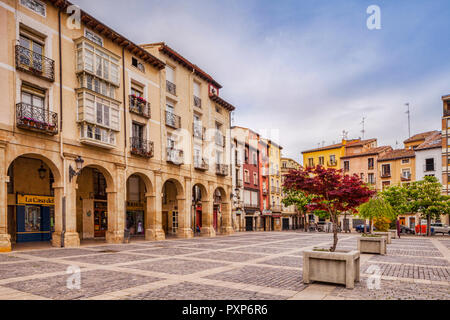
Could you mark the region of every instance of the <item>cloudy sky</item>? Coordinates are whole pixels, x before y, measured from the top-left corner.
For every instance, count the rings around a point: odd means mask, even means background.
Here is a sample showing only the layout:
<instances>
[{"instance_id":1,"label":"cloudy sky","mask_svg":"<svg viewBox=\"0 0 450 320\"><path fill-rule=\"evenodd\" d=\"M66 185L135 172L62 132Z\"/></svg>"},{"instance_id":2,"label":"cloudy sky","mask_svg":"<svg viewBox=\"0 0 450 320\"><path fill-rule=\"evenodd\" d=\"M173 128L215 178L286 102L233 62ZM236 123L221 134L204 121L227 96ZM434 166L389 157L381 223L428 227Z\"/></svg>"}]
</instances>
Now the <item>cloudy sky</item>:
<instances>
[{"instance_id":1,"label":"cloudy sky","mask_svg":"<svg viewBox=\"0 0 450 320\"><path fill-rule=\"evenodd\" d=\"M267 1L263 0L94 0L72 0L75 4L117 31L137 43L146 43L163 41L210 74L223 86L221 96L237 107L233 124L249 127L278 141L284 148L284 155L300 160L300 151L316 147L320 143L330 144L341 140L343 130L347 131L350 139L362 136L362 117L366 118L366 138L377 137L380 145L402 146L402 141L409 136L405 102L411 103L412 133L439 129L442 112L441 96L450 94L450 1L393 0L347 0L343 1L329 0L314 1L298 0ZM368 30L366 22L369 16L365 11L373 3L381 8L381 30Z\"/></svg>"}]
</instances>

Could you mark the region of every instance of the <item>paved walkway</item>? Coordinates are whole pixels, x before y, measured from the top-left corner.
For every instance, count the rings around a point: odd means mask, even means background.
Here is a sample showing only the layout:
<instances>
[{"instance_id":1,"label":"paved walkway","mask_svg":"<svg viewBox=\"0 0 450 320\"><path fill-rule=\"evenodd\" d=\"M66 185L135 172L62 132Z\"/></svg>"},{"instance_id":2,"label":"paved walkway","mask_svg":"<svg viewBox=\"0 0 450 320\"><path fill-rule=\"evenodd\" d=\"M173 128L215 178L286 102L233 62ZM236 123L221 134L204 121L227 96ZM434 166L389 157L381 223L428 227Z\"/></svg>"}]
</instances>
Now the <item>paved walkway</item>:
<instances>
[{"instance_id":1,"label":"paved walkway","mask_svg":"<svg viewBox=\"0 0 450 320\"><path fill-rule=\"evenodd\" d=\"M386 256L361 255L361 282L356 285L354 290L348 290L343 287L315 283L308 285L302 284L302 251L315 247L330 247L332 234L291 232L252 233L241 233L226 237L185 239L156 242L137 241L130 244L109 245L105 244L93 244L76 249L48 249L16 251L8 254L0 254L0 299L142 299L146 300L169 299L207 299L220 300L241 299L245 300L286 299L440 299L450 300L450 240L444 238L434 239L411 237L393 240ZM356 234L341 234L338 249L356 249ZM373 269L382 276L379 289L369 290L367 283ZM72 270L81 270L79 286Z\"/></svg>"}]
</instances>

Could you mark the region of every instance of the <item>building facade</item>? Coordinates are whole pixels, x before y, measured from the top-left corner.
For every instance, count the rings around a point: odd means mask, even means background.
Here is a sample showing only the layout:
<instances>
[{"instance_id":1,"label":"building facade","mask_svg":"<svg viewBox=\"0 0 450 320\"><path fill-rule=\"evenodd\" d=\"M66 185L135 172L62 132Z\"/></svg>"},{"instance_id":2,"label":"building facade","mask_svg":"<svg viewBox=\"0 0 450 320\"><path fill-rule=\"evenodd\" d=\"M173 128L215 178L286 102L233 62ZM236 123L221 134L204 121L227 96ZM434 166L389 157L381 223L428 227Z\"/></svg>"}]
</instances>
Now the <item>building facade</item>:
<instances>
[{"instance_id":1,"label":"building facade","mask_svg":"<svg viewBox=\"0 0 450 320\"><path fill-rule=\"evenodd\" d=\"M442 175L443 191L445 195L450 195L450 95L442 96L443 106L442 129Z\"/></svg>"},{"instance_id":2,"label":"building facade","mask_svg":"<svg viewBox=\"0 0 450 320\"><path fill-rule=\"evenodd\" d=\"M1 0L0 13L6 28L1 28L0 89L7 93L1 101L0 134L2 181L5 185L0 195L3 200L0 213L0 251L10 251L12 242L51 241L54 246L77 247L82 239L101 238L110 243L123 242L125 235L142 236L149 240L160 240L171 234L178 237L192 237L198 225L202 235L213 236L218 232L227 234L232 232L230 196L232 192L229 168L229 138L230 112L235 108L219 96L220 85L210 76L163 44L139 46L81 10L81 25L73 28L71 17L67 12L69 1ZM216 162L206 170L197 153L200 138L194 122L196 113L201 115L201 126L206 128L208 147L203 156ZM201 203L201 215L195 214Z\"/></svg>"},{"instance_id":3,"label":"building facade","mask_svg":"<svg viewBox=\"0 0 450 320\"><path fill-rule=\"evenodd\" d=\"M282 215L283 219L289 219L289 229L294 230L304 226L305 222L302 217L300 217L299 213L295 205L288 206L282 205ZM284 184L285 180L285 175L289 173L292 170L297 170L300 168L300 164L294 160L286 157L281 157L281 186L285 185ZM282 186L281 195L282 199L284 199L285 195Z\"/></svg>"}]
</instances>

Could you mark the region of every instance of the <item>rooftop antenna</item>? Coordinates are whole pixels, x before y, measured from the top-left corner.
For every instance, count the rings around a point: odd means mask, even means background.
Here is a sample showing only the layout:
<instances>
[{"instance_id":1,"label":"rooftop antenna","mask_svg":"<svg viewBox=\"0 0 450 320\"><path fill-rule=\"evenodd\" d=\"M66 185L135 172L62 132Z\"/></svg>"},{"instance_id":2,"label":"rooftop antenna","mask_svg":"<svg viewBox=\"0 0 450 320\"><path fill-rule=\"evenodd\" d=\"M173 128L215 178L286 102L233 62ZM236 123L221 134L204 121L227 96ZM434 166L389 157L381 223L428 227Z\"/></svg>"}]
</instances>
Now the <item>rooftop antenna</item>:
<instances>
[{"instance_id":1,"label":"rooftop antenna","mask_svg":"<svg viewBox=\"0 0 450 320\"><path fill-rule=\"evenodd\" d=\"M234 112L231 112L231 126L235 125L234 124L235 119L234 116Z\"/></svg>"},{"instance_id":2,"label":"rooftop antenna","mask_svg":"<svg viewBox=\"0 0 450 320\"><path fill-rule=\"evenodd\" d=\"M325 145L325 141L322 141L322 147L326 146Z\"/></svg>"},{"instance_id":3,"label":"rooftop antenna","mask_svg":"<svg viewBox=\"0 0 450 320\"><path fill-rule=\"evenodd\" d=\"M396 148L394 149L398 149L399 142L397 140L396 142Z\"/></svg>"},{"instance_id":4,"label":"rooftop antenna","mask_svg":"<svg viewBox=\"0 0 450 320\"><path fill-rule=\"evenodd\" d=\"M411 116L410 107L410 103L405 103L406 107L407 105L407 109L406 113L408 116L408 130L409 138L411 138L411 123L410 114Z\"/></svg>"},{"instance_id":5,"label":"rooftop antenna","mask_svg":"<svg viewBox=\"0 0 450 320\"><path fill-rule=\"evenodd\" d=\"M365 122L366 118L364 116L362 119L361 125L362 123L362 132L361 130L362 136L363 141L365 138L365 131L366 133L365 126Z\"/></svg>"},{"instance_id":6,"label":"rooftop antenna","mask_svg":"<svg viewBox=\"0 0 450 320\"><path fill-rule=\"evenodd\" d=\"M344 130L343 130L342 134L342 138L343 140L347 140L348 138L348 132Z\"/></svg>"}]
</instances>

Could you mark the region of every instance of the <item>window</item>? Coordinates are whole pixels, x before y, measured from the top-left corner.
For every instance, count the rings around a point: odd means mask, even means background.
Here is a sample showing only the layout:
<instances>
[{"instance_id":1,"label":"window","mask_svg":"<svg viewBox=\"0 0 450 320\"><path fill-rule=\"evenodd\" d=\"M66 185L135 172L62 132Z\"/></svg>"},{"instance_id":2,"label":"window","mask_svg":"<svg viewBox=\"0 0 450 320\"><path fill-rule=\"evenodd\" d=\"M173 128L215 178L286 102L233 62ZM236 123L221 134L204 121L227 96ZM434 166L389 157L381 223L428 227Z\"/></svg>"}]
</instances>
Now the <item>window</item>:
<instances>
[{"instance_id":1,"label":"window","mask_svg":"<svg viewBox=\"0 0 450 320\"><path fill-rule=\"evenodd\" d=\"M426 172L435 171L435 163L434 158L429 158L431 159L426 159L425 162L425 170Z\"/></svg>"},{"instance_id":2,"label":"window","mask_svg":"<svg viewBox=\"0 0 450 320\"><path fill-rule=\"evenodd\" d=\"M365 177L364 173L361 173L360 176L361 180L364 181L364 177Z\"/></svg>"},{"instance_id":3,"label":"window","mask_svg":"<svg viewBox=\"0 0 450 320\"><path fill-rule=\"evenodd\" d=\"M350 171L350 162L348 161L344 161L344 171Z\"/></svg>"},{"instance_id":4,"label":"window","mask_svg":"<svg viewBox=\"0 0 450 320\"><path fill-rule=\"evenodd\" d=\"M114 86L107 82L89 74L80 74L78 78L79 79L80 87L82 88L86 88L93 91L97 93L113 99L115 98L115 86Z\"/></svg>"},{"instance_id":5,"label":"window","mask_svg":"<svg viewBox=\"0 0 450 320\"><path fill-rule=\"evenodd\" d=\"M137 123L133 122L132 125L132 137L137 139L142 140L144 139L144 125Z\"/></svg>"},{"instance_id":6,"label":"window","mask_svg":"<svg viewBox=\"0 0 450 320\"><path fill-rule=\"evenodd\" d=\"M42 2L38 0L20 0L20 4L37 13L45 17L46 15L46 5Z\"/></svg>"},{"instance_id":7,"label":"window","mask_svg":"<svg viewBox=\"0 0 450 320\"><path fill-rule=\"evenodd\" d=\"M256 187L258 184L258 177L257 173L253 173L253 183Z\"/></svg>"},{"instance_id":8,"label":"window","mask_svg":"<svg viewBox=\"0 0 450 320\"><path fill-rule=\"evenodd\" d=\"M77 44L77 67L78 71L85 71L91 74L96 76L101 79L112 83L118 87L120 83L119 78L119 59L112 56L97 48L85 41Z\"/></svg>"},{"instance_id":9,"label":"window","mask_svg":"<svg viewBox=\"0 0 450 320\"><path fill-rule=\"evenodd\" d=\"M145 69L144 65L140 62L139 62L137 58L133 57L132 58L132 66L136 67L139 70L144 73L145 73Z\"/></svg>"},{"instance_id":10,"label":"window","mask_svg":"<svg viewBox=\"0 0 450 320\"><path fill-rule=\"evenodd\" d=\"M410 169L402 169L402 178L405 179L411 179L411 173Z\"/></svg>"},{"instance_id":11,"label":"window","mask_svg":"<svg viewBox=\"0 0 450 320\"><path fill-rule=\"evenodd\" d=\"M368 170L373 170L374 168L374 158L369 158L368 161Z\"/></svg>"},{"instance_id":12,"label":"window","mask_svg":"<svg viewBox=\"0 0 450 320\"><path fill-rule=\"evenodd\" d=\"M335 155L330 155L330 164L335 164L336 162L336 160Z\"/></svg>"},{"instance_id":13,"label":"window","mask_svg":"<svg viewBox=\"0 0 450 320\"><path fill-rule=\"evenodd\" d=\"M26 206L25 209L25 232L40 232L41 230L41 211L40 207L36 206Z\"/></svg>"},{"instance_id":14,"label":"window","mask_svg":"<svg viewBox=\"0 0 450 320\"><path fill-rule=\"evenodd\" d=\"M178 225L178 213L177 211L173 211L172 214L172 232L173 234L177 233Z\"/></svg>"},{"instance_id":15,"label":"window","mask_svg":"<svg viewBox=\"0 0 450 320\"><path fill-rule=\"evenodd\" d=\"M322 165L323 166L325 162L325 160L323 156L319 157L319 165Z\"/></svg>"},{"instance_id":16,"label":"window","mask_svg":"<svg viewBox=\"0 0 450 320\"><path fill-rule=\"evenodd\" d=\"M373 185L374 183L375 185L375 180L374 173L369 173L368 176L368 183Z\"/></svg>"},{"instance_id":17,"label":"window","mask_svg":"<svg viewBox=\"0 0 450 320\"><path fill-rule=\"evenodd\" d=\"M106 199L106 186L107 186L105 178L102 173L97 170L93 169L93 185L94 197L97 199Z\"/></svg>"},{"instance_id":18,"label":"window","mask_svg":"<svg viewBox=\"0 0 450 320\"><path fill-rule=\"evenodd\" d=\"M220 107L216 106L215 108L216 112L217 113L221 114L221 110Z\"/></svg>"},{"instance_id":19,"label":"window","mask_svg":"<svg viewBox=\"0 0 450 320\"><path fill-rule=\"evenodd\" d=\"M175 82L175 69L168 65L166 65L166 80L174 84Z\"/></svg>"},{"instance_id":20,"label":"window","mask_svg":"<svg viewBox=\"0 0 450 320\"><path fill-rule=\"evenodd\" d=\"M385 177L390 177L391 173L390 166L390 164L385 164L387 165L382 165L382 176Z\"/></svg>"},{"instance_id":21,"label":"window","mask_svg":"<svg viewBox=\"0 0 450 320\"><path fill-rule=\"evenodd\" d=\"M252 157L253 155L253 163L252 164L256 166L258 163L257 159L257 155L256 152L253 152Z\"/></svg>"},{"instance_id":22,"label":"window","mask_svg":"<svg viewBox=\"0 0 450 320\"><path fill-rule=\"evenodd\" d=\"M309 158L308 161L308 167L314 167L314 159L313 158Z\"/></svg>"},{"instance_id":23,"label":"window","mask_svg":"<svg viewBox=\"0 0 450 320\"><path fill-rule=\"evenodd\" d=\"M247 146L245 149L245 163L248 164L249 158L249 149Z\"/></svg>"},{"instance_id":24,"label":"window","mask_svg":"<svg viewBox=\"0 0 450 320\"><path fill-rule=\"evenodd\" d=\"M249 172L248 170L244 170L244 179L245 183L250 183L250 177Z\"/></svg>"},{"instance_id":25,"label":"window","mask_svg":"<svg viewBox=\"0 0 450 320\"><path fill-rule=\"evenodd\" d=\"M390 185L390 181L386 181L382 183L382 188L383 190L389 187Z\"/></svg>"},{"instance_id":26,"label":"window","mask_svg":"<svg viewBox=\"0 0 450 320\"><path fill-rule=\"evenodd\" d=\"M410 160L408 159L402 159L402 164L409 164L410 162Z\"/></svg>"},{"instance_id":27,"label":"window","mask_svg":"<svg viewBox=\"0 0 450 320\"><path fill-rule=\"evenodd\" d=\"M91 41L103 47L103 39L98 35L92 31L88 29L85 29L85 37Z\"/></svg>"},{"instance_id":28,"label":"window","mask_svg":"<svg viewBox=\"0 0 450 320\"><path fill-rule=\"evenodd\" d=\"M200 84L198 82L194 82L194 96L196 97L200 97L201 95L200 88Z\"/></svg>"},{"instance_id":29,"label":"window","mask_svg":"<svg viewBox=\"0 0 450 320\"><path fill-rule=\"evenodd\" d=\"M27 52L21 52L19 56L20 63L33 69L39 72L44 72L43 66L44 44L44 39L38 39L37 37L33 37L27 33L27 35L22 34L25 31L21 30L21 33L19 40L20 46L32 52L32 54L28 54Z\"/></svg>"}]
</instances>

